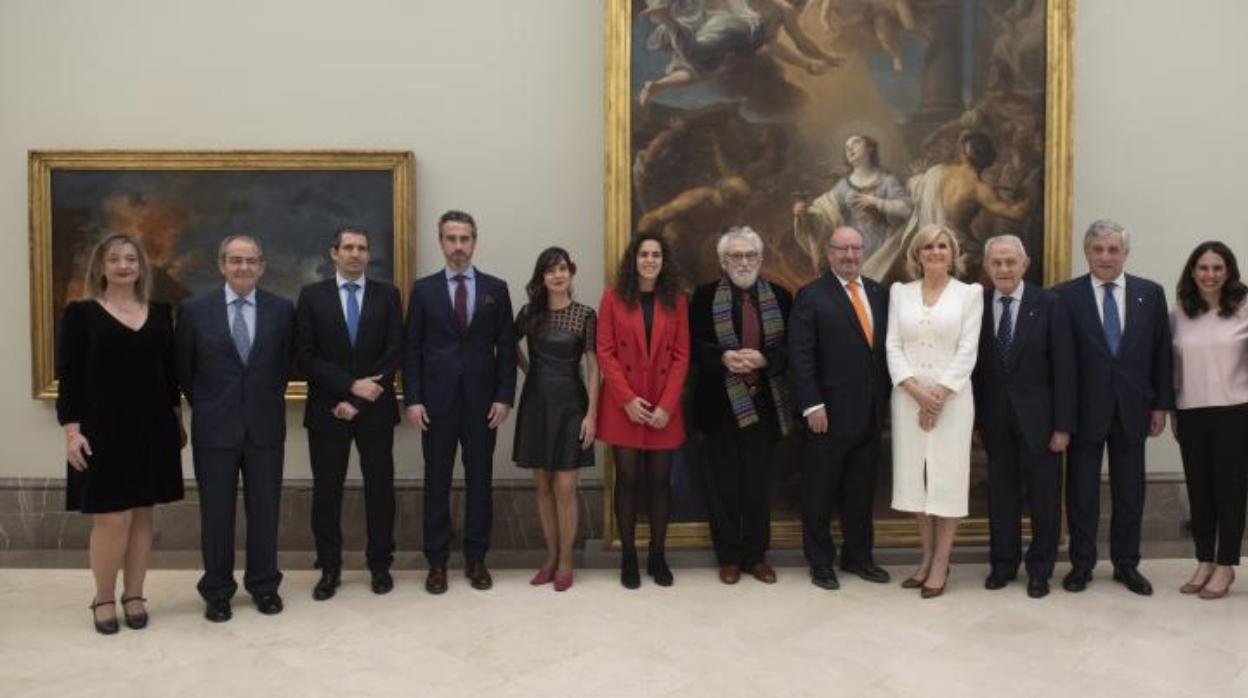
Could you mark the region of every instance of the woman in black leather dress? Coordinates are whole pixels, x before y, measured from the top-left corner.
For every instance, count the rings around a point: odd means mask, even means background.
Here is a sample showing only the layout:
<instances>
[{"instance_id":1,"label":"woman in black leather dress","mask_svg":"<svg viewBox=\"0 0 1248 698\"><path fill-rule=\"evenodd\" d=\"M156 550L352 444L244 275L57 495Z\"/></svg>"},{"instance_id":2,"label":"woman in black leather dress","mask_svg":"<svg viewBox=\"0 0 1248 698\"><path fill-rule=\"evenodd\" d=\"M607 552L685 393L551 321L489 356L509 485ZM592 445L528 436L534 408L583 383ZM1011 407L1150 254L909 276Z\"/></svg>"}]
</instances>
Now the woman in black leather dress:
<instances>
[{"instance_id":1,"label":"woman in black leather dress","mask_svg":"<svg viewBox=\"0 0 1248 698\"><path fill-rule=\"evenodd\" d=\"M555 591L564 591L572 585L572 553L578 526L579 498L577 488L579 468L593 465L599 374L595 356L596 313L592 308L571 300L571 281L577 268L564 249L552 246L540 254L526 289L530 301L517 313L517 342L527 339L527 353L522 347L517 354L526 377L516 416L513 461L520 467L534 470L539 516L548 554L544 563L530 582L539 586L553 581Z\"/></svg>"}]
</instances>

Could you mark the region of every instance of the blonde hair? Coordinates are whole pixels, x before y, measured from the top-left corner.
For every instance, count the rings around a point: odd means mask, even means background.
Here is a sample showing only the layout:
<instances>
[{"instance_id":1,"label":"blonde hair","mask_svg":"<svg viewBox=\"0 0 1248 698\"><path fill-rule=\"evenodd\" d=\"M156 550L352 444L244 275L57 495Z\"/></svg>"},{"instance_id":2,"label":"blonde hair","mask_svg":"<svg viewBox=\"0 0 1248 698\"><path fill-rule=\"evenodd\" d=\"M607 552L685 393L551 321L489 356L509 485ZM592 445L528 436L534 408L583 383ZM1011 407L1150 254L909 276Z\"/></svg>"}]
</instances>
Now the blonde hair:
<instances>
[{"instance_id":1,"label":"blonde hair","mask_svg":"<svg viewBox=\"0 0 1248 698\"><path fill-rule=\"evenodd\" d=\"M913 238L906 252L906 271L911 279L918 279L923 277L923 268L920 259L920 252L926 246L942 237L946 238L950 247L951 259L949 272L951 276L956 277L965 274L965 263L963 259L957 237L950 228L942 224L933 223L925 226L918 231Z\"/></svg>"},{"instance_id":2,"label":"blonde hair","mask_svg":"<svg viewBox=\"0 0 1248 698\"><path fill-rule=\"evenodd\" d=\"M107 280L104 275L104 261L107 254L114 247L128 244L135 249L138 261L139 276L134 285L135 300L146 304L150 298L152 282L149 263L145 250L133 236L122 234L110 234L100 241L93 249L86 267L84 288L86 299L101 299L107 287Z\"/></svg>"}]
</instances>

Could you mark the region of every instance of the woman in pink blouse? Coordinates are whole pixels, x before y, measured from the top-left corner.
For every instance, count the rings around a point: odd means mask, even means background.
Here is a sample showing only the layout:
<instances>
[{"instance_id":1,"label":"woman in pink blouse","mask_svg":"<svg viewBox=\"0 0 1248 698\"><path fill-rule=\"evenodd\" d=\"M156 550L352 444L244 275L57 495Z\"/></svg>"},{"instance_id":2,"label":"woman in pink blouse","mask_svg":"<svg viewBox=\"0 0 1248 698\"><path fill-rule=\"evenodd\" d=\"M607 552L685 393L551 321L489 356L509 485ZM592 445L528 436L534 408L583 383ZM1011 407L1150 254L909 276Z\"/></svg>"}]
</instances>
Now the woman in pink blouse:
<instances>
[{"instance_id":1,"label":"woman in pink blouse","mask_svg":"<svg viewBox=\"0 0 1248 698\"><path fill-rule=\"evenodd\" d=\"M1180 592L1214 600L1227 594L1240 558L1240 543L1245 529L1245 502L1248 495L1248 302L1248 287L1243 283L1232 251L1222 242L1203 242L1191 253L1177 286L1178 303L1171 313L1175 363L1175 385L1178 411L1171 425L1180 445L1190 501L1192 535L1195 543L1198 567Z\"/></svg>"}]
</instances>

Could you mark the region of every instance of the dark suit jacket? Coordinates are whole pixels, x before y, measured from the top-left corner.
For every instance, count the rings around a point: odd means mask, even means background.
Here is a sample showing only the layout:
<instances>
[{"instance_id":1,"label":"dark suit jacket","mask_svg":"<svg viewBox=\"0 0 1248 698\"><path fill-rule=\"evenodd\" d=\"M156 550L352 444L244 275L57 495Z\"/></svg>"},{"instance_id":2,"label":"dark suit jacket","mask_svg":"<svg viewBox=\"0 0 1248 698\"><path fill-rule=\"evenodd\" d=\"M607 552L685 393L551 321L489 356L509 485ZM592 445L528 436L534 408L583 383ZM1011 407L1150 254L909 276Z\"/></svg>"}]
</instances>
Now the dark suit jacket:
<instances>
[{"instance_id":1,"label":"dark suit jacket","mask_svg":"<svg viewBox=\"0 0 1248 698\"><path fill-rule=\"evenodd\" d=\"M1112 356L1106 342L1089 275L1085 274L1055 287L1071 317L1079 374L1077 431L1079 440L1099 441L1108 435L1115 410L1120 412L1128 438L1146 439L1152 410L1174 409L1171 335L1164 291L1157 283L1126 274L1123 307L1125 327L1118 357Z\"/></svg>"},{"instance_id":2,"label":"dark suit jacket","mask_svg":"<svg viewBox=\"0 0 1248 698\"><path fill-rule=\"evenodd\" d=\"M260 448L284 446L286 425L285 393L293 357L294 309L290 301L260 289L256 290L256 329L248 363L244 364L239 357L231 336L228 310L223 286L190 298L180 306L175 336L179 384L192 409L192 443L195 448L237 448L248 434Z\"/></svg>"},{"instance_id":3,"label":"dark suit jacket","mask_svg":"<svg viewBox=\"0 0 1248 698\"><path fill-rule=\"evenodd\" d=\"M1069 316L1056 293L1027 282L1018 310L1010 354L1004 367L999 359L994 318L994 291L991 285L986 289L978 360L972 376L977 427L989 432L1008 431L1017 425L1029 450L1034 453L1044 453L1053 431L1075 432L1078 373ZM1016 424L1009 422L1012 413Z\"/></svg>"},{"instance_id":4,"label":"dark suit jacket","mask_svg":"<svg viewBox=\"0 0 1248 698\"><path fill-rule=\"evenodd\" d=\"M693 409L694 426L699 430L709 432L718 429L726 420L734 419L728 397L725 379L726 370L722 360L725 349L720 345L712 317L714 297L719 284L718 280L698 287L691 298L689 322L693 362L696 368ZM782 381L786 379L787 367L787 324L793 301L788 291L773 282L771 286L781 313L786 322L786 334L782 334L776 343L760 348L767 360L767 367L763 370L766 375L778 377ZM734 292L732 319L734 330L739 341L741 335L741 318L740 301ZM764 408L770 407L773 399L768 396ZM757 293L756 288L753 293L757 308Z\"/></svg>"},{"instance_id":5,"label":"dark suit jacket","mask_svg":"<svg viewBox=\"0 0 1248 698\"><path fill-rule=\"evenodd\" d=\"M873 280L862 277L863 289L871 309L874 339L872 345L868 343L849 298L837 277L830 271L798 290L789 322L789 363L798 416L807 409L821 403L825 405L829 421L829 434L850 437L858 436L871 425L872 415L876 426L882 425L888 412L890 385L885 352L889 296L888 291Z\"/></svg>"},{"instance_id":6,"label":"dark suit jacket","mask_svg":"<svg viewBox=\"0 0 1248 698\"><path fill-rule=\"evenodd\" d=\"M417 280L412 288L406 322L403 367L404 405L423 403L431 417L446 414L455 404L457 395L462 401L462 406L484 414L493 401L513 405L516 381L516 344L513 315L507 283L476 269L475 308L466 332L461 333L456 324L444 270Z\"/></svg>"},{"instance_id":7,"label":"dark suit jacket","mask_svg":"<svg viewBox=\"0 0 1248 698\"><path fill-rule=\"evenodd\" d=\"M394 390L394 380L401 356L402 312L398 290L391 284L370 278L366 279L356 344L350 344L336 277L302 287L296 307L296 355L298 364L308 379L308 394L303 425L314 430L363 429L390 429L399 422L399 412ZM356 379L379 375L385 392L375 401L370 402L351 394L351 385ZM351 422L338 419L332 413L335 406L344 399L361 411Z\"/></svg>"}]
</instances>

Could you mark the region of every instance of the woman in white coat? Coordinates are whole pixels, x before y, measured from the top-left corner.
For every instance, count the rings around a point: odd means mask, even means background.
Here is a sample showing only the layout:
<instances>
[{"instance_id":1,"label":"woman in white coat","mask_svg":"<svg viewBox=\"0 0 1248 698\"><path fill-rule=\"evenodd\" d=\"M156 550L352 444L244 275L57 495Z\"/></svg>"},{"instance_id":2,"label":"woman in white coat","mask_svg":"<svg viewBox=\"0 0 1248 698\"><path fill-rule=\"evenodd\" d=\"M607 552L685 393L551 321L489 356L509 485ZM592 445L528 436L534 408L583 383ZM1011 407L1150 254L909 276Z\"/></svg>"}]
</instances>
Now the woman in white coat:
<instances>
[{"instance_id":1,"label":"woman in white coat","mask_svg":"<svg viewBox=\"0 0 1248 698\"><path fill-rule=\"evenodd\" d=\"M933 224L918 231L906 253L907 269L915 281L892 284L886 345L888 366L894 386L891 405L893 457L893 509L916 513L922 546L922 559L916 572L901 584L906 588L920 588L923 599L941 595L949 573L949 560L959 518L967 516L971 438L974 422L974 406L970 378L976 362L984 296L980 284L966 284L955 278L964 271L956 236L945 225Z\"/></svg>"}]
</instances>

